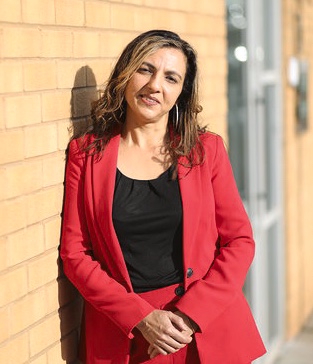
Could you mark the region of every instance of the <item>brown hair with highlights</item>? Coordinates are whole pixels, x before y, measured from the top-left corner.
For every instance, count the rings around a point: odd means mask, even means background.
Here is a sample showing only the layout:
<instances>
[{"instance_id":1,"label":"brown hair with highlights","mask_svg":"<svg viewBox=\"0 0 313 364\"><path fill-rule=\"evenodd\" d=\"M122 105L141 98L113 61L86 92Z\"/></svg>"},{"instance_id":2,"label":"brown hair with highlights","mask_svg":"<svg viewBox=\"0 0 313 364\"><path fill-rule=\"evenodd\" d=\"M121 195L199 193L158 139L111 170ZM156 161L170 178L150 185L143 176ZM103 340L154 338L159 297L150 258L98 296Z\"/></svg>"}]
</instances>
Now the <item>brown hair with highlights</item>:
<instances>
[{"instance_id":1,"label":"brown hair with highlights","mask_svg":"<svg viewBox=\"0 0 313 364\"><path fill-rule=\"evenodd\" d=\"M165 143L165 151L169 156L173 164L177 164L179 157L183 156L187 157L187 164L191 167L202 162L204 157L204 153L199 136L206 129L199 126L197 116L202 109L199 103L198 94L197 60L196 53L189 43L180 38L176 33L164 30L152 30L141 34L128 44L120 56L107 82L101 97L93 104L91 112L91 123L85 134L92 134L94 139L85 146L85 151L90 151L94 154L102 153L106 145L115 134L120 131L125 120L126 112L125 90L129 80L142 64L145 58L161 48L167 47L180 49L187 58L187 68L182 91L176 103L179 111L178 122L175 122L176 116L175 106L170 110L168 128Z\"/></svg>"}]
</instances>

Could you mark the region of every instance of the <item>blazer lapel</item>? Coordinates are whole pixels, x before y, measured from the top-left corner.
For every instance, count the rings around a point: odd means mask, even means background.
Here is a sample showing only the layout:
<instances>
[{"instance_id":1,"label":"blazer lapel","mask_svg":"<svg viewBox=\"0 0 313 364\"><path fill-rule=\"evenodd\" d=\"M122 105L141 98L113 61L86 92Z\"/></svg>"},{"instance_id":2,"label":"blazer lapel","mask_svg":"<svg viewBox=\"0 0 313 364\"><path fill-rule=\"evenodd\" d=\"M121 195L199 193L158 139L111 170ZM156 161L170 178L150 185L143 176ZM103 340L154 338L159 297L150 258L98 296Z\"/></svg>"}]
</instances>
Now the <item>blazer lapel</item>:
<instances>
[{"instance_id":1,"label":"blazer lapel","mask_svg":"<svg viewBox=\"0 0 313 364\"><path fill-rule=\"evenodd\" d=\"M93 163L92 167L93 169L92 174L94 190L93 193L93 201L95 212L95 217L97 221L99 230L105 242L103 246L105 253L109 255L110 269L116 274L120 275L120 279L128 284L129 288L132 289L131 283L125 262L114 227L112 217L112 211L115 183L117 163L118 149L120 139L120 135L114 136L106 147L100 160Z\"/></svg>"},{"instance_id":2,"label":"blazer lapel","mask_svg":"<svg viewBox=\"0 0 313 364\"><path fill-rule=\"evenodd\" d=\"M197 172L198 168L196 167L192 168L184 167L184 163L188 161L181 158L178 165L178 176L181 195L182 200L183 216L183 252L184 266L186 270L190 265L190 252L194 242L194 231L197 230L197 225L199 221L199 201L200 203L198 193L200 185L198 179L200 176Z\"/></svg>"}]
</instances>

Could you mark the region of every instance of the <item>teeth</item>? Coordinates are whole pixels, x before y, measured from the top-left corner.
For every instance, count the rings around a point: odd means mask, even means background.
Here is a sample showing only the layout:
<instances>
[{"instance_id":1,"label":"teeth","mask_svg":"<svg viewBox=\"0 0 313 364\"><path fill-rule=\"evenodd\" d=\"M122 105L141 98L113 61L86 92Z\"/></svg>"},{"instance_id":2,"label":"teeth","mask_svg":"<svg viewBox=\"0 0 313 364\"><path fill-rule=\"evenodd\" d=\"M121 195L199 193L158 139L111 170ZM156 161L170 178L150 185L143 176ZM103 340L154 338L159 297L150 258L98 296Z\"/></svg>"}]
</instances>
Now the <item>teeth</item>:
<instances>
[{"instance_id":1,"label":"teeth","mask_svg":"<svg viewBox=\"0 0 313 364\"><path fill-rule=\"evenodd\" d=\"M157 101L153 99L146 96L142 97L148 101L152 102L156 102Z\"/></svg>"}]
</instances>

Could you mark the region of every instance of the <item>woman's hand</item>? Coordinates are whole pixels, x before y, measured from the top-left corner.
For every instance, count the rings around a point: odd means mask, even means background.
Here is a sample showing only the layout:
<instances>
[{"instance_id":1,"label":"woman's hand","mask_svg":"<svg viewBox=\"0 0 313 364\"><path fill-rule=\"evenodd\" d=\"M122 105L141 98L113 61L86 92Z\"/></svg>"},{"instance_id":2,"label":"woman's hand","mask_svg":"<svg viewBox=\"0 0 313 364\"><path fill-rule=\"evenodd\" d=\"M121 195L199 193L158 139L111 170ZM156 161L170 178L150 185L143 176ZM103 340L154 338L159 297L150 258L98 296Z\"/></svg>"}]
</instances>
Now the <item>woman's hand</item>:
<instances>
[{"instance_id":1,"label":"woman's hand","mask_svg":"<svg viewBox=\"0 0 313 364\"><path fill-rule=\"evenodd\" d=\"M194 334L197 330L198 329L198 325L191 319L186 315L180 311L175 311L174 314L175 314L183 319L184 323L188 326L188 330L187 331L190 336ZM148 351L148 355L149 354L151 359L155 357L159 354L158 350L150 344ZM177 351L180 349L176 350Z\"/></svg>"},{"instance_id":2,"label":"woman's hand","mask_svg":"<svg viewBox=\"0 0 313 364\"><path fill-rule=\"evenodd\" d=\"M193 335L199 328L197 324L188 316L186 315L182 312L178 310L178 311L173 312L184 320L184 322L192 332Z\"/></svg>"},{"instance_id":3,"label":"woman's hand","mask_svg":"<svg viewBox=\"0 0 313 364\"><path fill-rule=\"evenodd\" d=\"M163 310L154 310L148 315L136 326L141 332L144 337L150 344L148 351L151 359L159 354L166 355L177 351L192 341L192 336L193 332L184 321L184 319L172 312Z\"/></svg>"}]
</instances>

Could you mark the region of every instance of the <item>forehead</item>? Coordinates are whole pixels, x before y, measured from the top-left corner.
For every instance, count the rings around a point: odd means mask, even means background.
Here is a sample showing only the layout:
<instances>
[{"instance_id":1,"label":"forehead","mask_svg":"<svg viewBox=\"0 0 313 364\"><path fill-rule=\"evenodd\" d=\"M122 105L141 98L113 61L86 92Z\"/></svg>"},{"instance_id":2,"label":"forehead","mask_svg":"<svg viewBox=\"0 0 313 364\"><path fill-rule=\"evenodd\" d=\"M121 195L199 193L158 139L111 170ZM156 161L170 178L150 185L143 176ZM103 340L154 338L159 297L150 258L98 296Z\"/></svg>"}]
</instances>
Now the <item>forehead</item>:
<instances>
[{"instance_id":1,"label":"forehead","mask_svg":"<svg viewBox=\"0 0 313 364\"><path fill-rule=\"evenodd\" d=\"M165 68L168 70L178 70L185 74L186 70L187 64L187 59L184 53L180 49L168 47L164 47L155 51L155 52L144 58L142 62L146 62L152 64L156 68Z\"/></svg>"}]
</instances>

